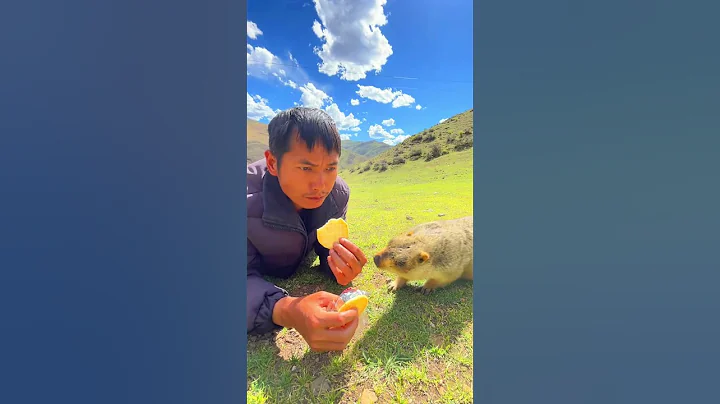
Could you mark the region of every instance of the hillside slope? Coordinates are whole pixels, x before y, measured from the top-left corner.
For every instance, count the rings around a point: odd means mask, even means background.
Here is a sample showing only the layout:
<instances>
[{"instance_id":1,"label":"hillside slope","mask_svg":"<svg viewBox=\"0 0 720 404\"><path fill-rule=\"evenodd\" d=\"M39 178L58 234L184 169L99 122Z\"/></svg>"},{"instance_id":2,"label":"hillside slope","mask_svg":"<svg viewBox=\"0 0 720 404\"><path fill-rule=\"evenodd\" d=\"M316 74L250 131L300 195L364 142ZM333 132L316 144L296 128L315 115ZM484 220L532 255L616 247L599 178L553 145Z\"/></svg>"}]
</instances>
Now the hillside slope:
<instances>
[{"instance_id":1,"label":"hillside slope","mask_svg":"<svg viewBox=\"0 0 720 404\"><path fill-rule=\"evenodd\" d=\"M444 155L463 151L472 148L474 139L473 126L473 109L470 109L409 137L401 143L360 164L349 168L350 173L356 172L361 173L371 170L378 171L384 171L395 166L400 166L409 161L421 160L430 161Z\"/></svg>"},{"instance_id":2,"label":"hillside slope","mask_svg":"<svg viewBox=\"0 0 720 404\"><path fill-rule=\"evenodd\" d=\"M374 141L363 141L343 140L342 145L343 149L351 151L359 155L369 158L376 156L392 147L382 142Z\"/></svg>"}]
</instances>

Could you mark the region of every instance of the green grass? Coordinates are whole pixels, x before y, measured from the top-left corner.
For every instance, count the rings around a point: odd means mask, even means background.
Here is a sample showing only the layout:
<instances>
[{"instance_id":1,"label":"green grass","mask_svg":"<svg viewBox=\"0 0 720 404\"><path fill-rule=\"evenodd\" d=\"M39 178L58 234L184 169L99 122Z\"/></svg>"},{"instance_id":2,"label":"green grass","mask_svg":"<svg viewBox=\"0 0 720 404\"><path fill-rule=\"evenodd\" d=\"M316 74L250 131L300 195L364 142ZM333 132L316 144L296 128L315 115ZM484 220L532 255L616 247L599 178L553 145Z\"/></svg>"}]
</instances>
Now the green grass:
<instances>
[{"instance_id":1,"label":"green grass","mask_svg":"<svg viewBox=\"0 0 720 404\"><path fill-rule=\"evenodd\" d=\"M379 271L370 262L354 282L354 286L370 293L370 303L366 311L368 323L344 351L337 353L314 353L294 330L284 330L269 336L250 339L248 350L248 403L356 403L364 392L372 392L381 403L472 403L473 351L472 282L459 281L428 296L421 295L415 288L405 288L395 294L387 291L386 284L392 277ZM394 236L419 223L460 217L472 214L472 149L442 156L432 161L413 161L385 172L341 173L352 189L348 217L350 238L370 257ZM298 276L285 281L273 280L293 294L304 295L323 289L337 294L345 288L324 278L313 267L301 271Z\"/></svg>"}]
</instances>

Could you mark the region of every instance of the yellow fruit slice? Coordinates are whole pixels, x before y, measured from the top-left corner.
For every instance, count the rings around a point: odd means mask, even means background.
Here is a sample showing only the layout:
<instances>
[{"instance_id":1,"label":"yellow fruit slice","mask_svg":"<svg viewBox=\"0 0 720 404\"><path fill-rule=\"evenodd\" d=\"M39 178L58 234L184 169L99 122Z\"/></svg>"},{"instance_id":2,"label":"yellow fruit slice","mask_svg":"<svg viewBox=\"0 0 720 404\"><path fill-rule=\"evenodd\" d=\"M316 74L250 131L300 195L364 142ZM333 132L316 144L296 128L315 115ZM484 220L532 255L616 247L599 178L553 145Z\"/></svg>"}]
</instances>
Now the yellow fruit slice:
<instances>
[{"instance_id":1,"label":"yellow fruit slice","mask_svg":"<svg viewBox=\"0 0 720 404\"><path fill-rule=\"evenodd\" d=\"M316 231L318 242L327 249L332 249L332 244L342 238L348 238L349 234L347 223L341 218L336 219L331 219Z\"/></svg>"},{"instance_id":2,"label":"yellow fruit slice","mask_svg":"<svg viewBox=\"0 0 720 404\"><path fill-rule=\"evenodd\" d=\"M360 295L353 298L346 302L340 307L338 311L342 312L353 308L357 308L358 314L362 314L368 304L369 300L366 295Z\"/></svg>"}]
</instances>

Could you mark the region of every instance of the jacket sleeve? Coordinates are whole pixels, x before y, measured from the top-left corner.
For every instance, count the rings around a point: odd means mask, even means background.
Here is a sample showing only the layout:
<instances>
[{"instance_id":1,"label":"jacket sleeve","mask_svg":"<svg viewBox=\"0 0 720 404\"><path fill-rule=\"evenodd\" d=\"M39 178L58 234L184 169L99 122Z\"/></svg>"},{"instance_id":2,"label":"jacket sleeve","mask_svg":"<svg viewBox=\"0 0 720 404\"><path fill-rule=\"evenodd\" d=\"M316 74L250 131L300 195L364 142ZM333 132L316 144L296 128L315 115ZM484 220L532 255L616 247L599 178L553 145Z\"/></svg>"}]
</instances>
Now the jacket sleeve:
<instances>
[{"instance_id":1,"label":"jacket sleeve","mask_svg":"<svg viewBox=\"0 0 720 404\"><path fill-rule=\"evenodd\" d=\"M262 264L262 259L252 244L248 239L247 290L247 334L263 334L282 327L272 322L272 314L276 302L289 294L284 289L280 288L263 278L259 269Z\"/></svg>"}]
</instances>

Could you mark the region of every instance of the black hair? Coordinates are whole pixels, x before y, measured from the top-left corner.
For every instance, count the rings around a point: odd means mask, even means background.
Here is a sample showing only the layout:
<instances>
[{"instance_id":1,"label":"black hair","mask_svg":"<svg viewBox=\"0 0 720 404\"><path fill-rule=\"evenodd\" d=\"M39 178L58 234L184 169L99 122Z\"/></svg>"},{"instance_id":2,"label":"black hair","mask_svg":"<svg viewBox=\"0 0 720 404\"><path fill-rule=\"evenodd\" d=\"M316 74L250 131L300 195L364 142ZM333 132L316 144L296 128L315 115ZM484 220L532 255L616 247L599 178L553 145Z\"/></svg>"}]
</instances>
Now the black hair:
<instances>
[{"instance_id":1,"label":"black hair","mask_svg":"<svg viewBox=\"0 0 720 404\"><path fill-rule=\"evenodd\" d=\"M297 129L298 137L303 140L310 151L318 141L329 152L336 152L341 155L341 140L334 121L326 112L318 108L294 107L278 113L270 122L268 126L269 140L269 148L271 152L277 159L279 165L283 155L289 150L293 135Z\"/></svg>"}]
</instances>

